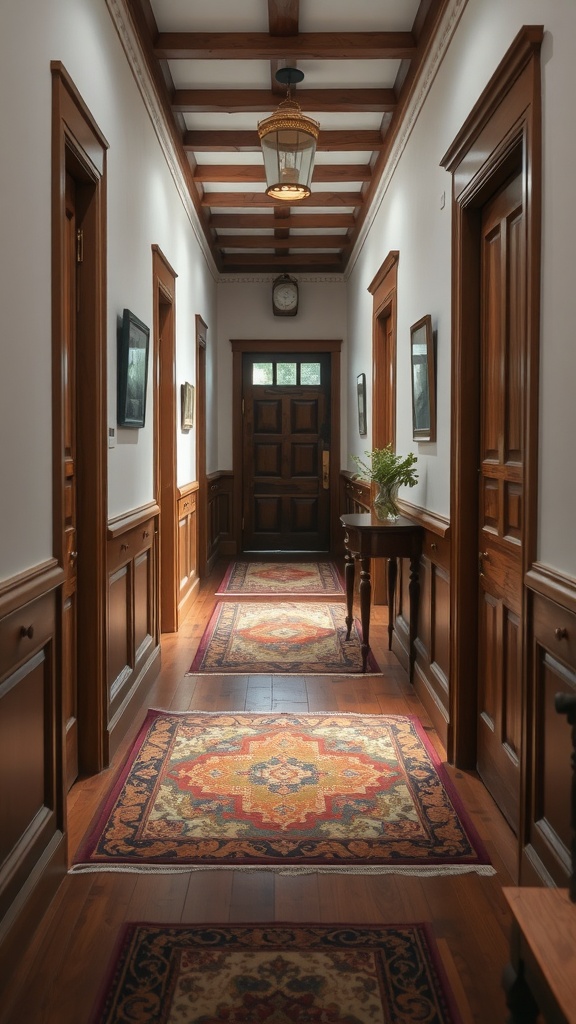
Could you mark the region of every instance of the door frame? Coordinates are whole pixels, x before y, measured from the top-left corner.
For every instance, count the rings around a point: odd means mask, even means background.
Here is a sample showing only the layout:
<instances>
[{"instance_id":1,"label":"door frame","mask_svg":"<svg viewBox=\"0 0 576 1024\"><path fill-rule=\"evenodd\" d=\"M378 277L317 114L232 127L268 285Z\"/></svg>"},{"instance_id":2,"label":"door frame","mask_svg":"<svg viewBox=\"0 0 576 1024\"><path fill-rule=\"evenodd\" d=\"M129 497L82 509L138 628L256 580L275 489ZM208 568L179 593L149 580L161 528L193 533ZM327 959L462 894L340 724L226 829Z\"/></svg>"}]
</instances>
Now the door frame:
<instances>
[{"instance_id":1,"label":"door frame","mask_svg":"<svg viewBox=\"0 0 576 1024\"><path fill-rule=\"evenodd\" d=\"M372 449L385 447L390 443L395 450L396 440L396 402L397 398L396 377L397 349L397 287L399 251L391 249L368 288L373 297L372 326ZM388 604L387 571L387 560L373 559L372 564L372 599L375 604ZM375 399L385 391L387 398L385 405ZM385 325L390 322L390 343L388 346Z\"/></svg>"},{"instance_id":2,"label":"door frame","mask_svg":"<svg viewBox=\"0 0 576 1024\"><path fill-rule=\"evenodd\" d=\"M237 551L242 553L242 499L243 491L242 464L243 424L242 420L243 360L244 353L261 353L272 352L283 355L314 353L330 353L330 400L331 434L330 465L330 551L337 551L337 538L341 529L339 520L340 430L340 408L341 340L316 341L312 340L240 340L230 339L233 355L233 416L232 420L234 477L233 484L233 535Z\"/></svg>"},{"instance_id":3,"label":"door frame","mask_svg":"<svg viewBox=\"0 0 576 1024\"><path fill-rule=\"evenodd\" d=\"M196 480L198 484L197 509L197 531L198 573L200 580L206 576L208 560L208 519L206 459L206 389L207 325L200 315L195 314L196 354L196 374L195 419L196 441L195 455L196 459Z\"/></svg>"},{"instance_id":4,"label":"door frame","mask_svg":"<svg viewBox=\"0 0 576 1024\"><path fill-rule=\"evenodd\" d=\"M450 714L447 743L449 760L464 768L474 768L476 760L478 584L478 478L480 387L480 226L482 206L517 168L522 170L526 232L527 273L524 417L525 437L524 508L522 524L522 578L536 557L538 470L538 419L541 215L541 116L539 52L543 36L542 26L525 26L519 33L440 164L453 174L451 429L451 585ZM527 688L527 594L523 587L523 677ZM527 699L523 707L521 780L526 778L527 736Z\"/></svg>"},{"instance_id":5,"label":"door frame","mask_svg":"<svg viewBox=\"0 0 576 1024\"><path fill-rule=\"evenodd\" d=\"M160 534L158 539L159 569L158 573L160 633L176 632L178 628L178 608L179 592L176 476L177 472L175 336L175 289L177 275L158 245L152 244L153 297L153 354L154 464L154 491L156 503L160 509Z\"/></svg>"},{"instance_id":6,"label":"door frame","mask_svg":"<svg viewBox=\"0 0 576 1024\"><path fill-rule=\"evenodd\" d=\"M60 60L50 62L52 78L52 395L53 421L53 551L61 567L66 553L64 530L65 489L64 468L64 407L65 391L63 347L66 310L64 229L66 172L82 186L85 197L81 318L79 328L83 343L78 348L77 373L82 377L82 402L78 403L77 421L78 443L83 455L78 474L78 501L83 513L77 524L79 560L77 599L77 647L82 653L82 685L78 691L78 748L80 772L93 773L101 771L107 761L107 583L106 560L107 503L107 432L106 233L106 157L108 144ZM62 635L58 636L59 660L63 654Z\"/></svg>"}]
</instances>

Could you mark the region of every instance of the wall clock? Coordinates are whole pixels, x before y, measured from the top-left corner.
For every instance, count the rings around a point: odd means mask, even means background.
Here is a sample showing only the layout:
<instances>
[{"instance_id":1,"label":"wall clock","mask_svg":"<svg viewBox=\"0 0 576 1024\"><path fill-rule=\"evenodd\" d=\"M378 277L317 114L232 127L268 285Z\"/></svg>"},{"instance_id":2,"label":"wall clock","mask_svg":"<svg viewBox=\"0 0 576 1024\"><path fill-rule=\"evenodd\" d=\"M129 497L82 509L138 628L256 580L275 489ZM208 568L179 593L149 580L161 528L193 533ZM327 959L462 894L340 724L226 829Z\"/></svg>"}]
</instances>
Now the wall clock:
<instances>
[{"instance_id":1,"label":"wall clock","mask_svg":"<svg viewBox=\"0 0 576 1024\"><path fill-rule=\"evenodd\" d=\"M274 316L291 316L296 315L298 308L298 303L299 297L297 280L291 277L287 274L283 274L274 280L272 287L272 303Z\"/></svg>"}]
</instances>

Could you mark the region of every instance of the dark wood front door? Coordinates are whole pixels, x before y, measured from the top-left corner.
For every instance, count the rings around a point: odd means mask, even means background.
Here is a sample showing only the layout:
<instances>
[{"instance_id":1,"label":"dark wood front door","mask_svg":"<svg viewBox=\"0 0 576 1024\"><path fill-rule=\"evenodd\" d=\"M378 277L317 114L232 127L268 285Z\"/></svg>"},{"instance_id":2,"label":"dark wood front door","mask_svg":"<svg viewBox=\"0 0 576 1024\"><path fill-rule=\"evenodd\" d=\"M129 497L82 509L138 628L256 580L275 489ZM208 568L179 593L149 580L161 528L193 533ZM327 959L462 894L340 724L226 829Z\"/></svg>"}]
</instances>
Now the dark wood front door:
<instances>
[{"instance_id":1,"label":"dark wood front door","mask_svg":"<svg viewBox=\"0 0 576 1024\"><path fill-rule=\"evenodd\" d=\"M245 354L243 358L243 551L327 551L330 545L330 430L330 356L326 354Z\"/></svg>"},{"instance_id":2,"label":"dark wood front door","mask_svg":"<svg viewBox=\"0 0 576 1024\"><path fill-rule=\"evenodd\" d=\"M518 174L483 208L481 271L481 379L479 501L479 643L478 772L513 828L518 829L519 803L522 688L522 520L524 501L524 434L523 419L525 378L526 290L526 261L522 179Z\"/></svg>"}]
</instances>

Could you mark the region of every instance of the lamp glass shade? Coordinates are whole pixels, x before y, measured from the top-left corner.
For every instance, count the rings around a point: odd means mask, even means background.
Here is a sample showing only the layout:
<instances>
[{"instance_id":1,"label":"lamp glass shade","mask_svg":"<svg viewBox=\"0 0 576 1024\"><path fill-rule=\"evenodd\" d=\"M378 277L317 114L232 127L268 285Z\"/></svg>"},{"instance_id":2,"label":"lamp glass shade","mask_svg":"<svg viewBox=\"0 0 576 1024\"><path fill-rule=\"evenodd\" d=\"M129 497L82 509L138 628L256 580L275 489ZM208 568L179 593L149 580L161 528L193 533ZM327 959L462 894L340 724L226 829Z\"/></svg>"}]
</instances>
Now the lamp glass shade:
<instances>
[{"instance_id":1,"label":"lamp glass shade","mask_svg":"<svg viewBox=\"0 0 576 1024\"><path fill-rule=\"evenodd\" d=\"M319 129L318 123L302 114L297 103L287 100L267 119L259 123L258 128L263 156L267 186L266 194L276 199L292 202L303 199L311 194L310 184Z\"/></svg>"}]
</instances>

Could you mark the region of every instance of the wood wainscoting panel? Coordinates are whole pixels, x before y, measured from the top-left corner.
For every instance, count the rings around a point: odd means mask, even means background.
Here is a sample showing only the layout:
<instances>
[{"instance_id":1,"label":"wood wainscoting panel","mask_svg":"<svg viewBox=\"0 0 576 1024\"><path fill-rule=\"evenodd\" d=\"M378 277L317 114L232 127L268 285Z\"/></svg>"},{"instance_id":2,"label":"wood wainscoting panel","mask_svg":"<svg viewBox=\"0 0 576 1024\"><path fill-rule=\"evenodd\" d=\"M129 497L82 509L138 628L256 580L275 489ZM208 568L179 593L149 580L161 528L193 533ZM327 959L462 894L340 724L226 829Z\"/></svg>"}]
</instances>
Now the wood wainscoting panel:
<instances>
[{"instance_id":1,"label":"wood wainscoting panel","mask_svg":"<svg viewBox=\"0 0 576 1024\"><path fill-rule=\"evenodd\" d=\"M237 554L237 547L233 532L233 508L234 478L232 472L220 472L212 474L207 478L208 494L208 569L210 572L219 557L233 556Z\"/></svg>"},{"instance_id":2,"label":"wood wainscoting panel","mask_svg":"<svg viewBox=\"0 0 576 1024\"><path fill-rule=\"evenodd\" d=\"M450 549L448 520L403 502L403 513L418 522L425 530L419 576L420 591L413 686L446 746L449 728L450 628ZM404 667L408 668L409 630L409 576L406 563L402 561L397 584L393 648Z\"/></svg>"},{"instance_id":3,"label":"wood wainscoting panel","mask_svg":"<svg viewBox=\"0 0 576 1024\"><path fill-rule=\"evenodd\" d=\"M182 624L197 597L199 590L199 522L198 499L199 482L195 482L179 488L177 512L178 522L178 628Z\"/></svg>"},{"instance_id":4,"label":"wood wainscoting panel","mask_svg":"<svg viewBox=\"0 0 576 1024\"><path fill-rule=\"evenodd\" d=\"M20 579L11 596L6 589L3 594L12 610L0 618L0 811L0 976L7 976L13 963L23 951L31 933L65 872L63 746L58 693L57 658L58 589L51 589L29 601L23 596L29 593L27 582ZM45 585L53 584L54 573L49 569L44 578ZM44 573L34 579L35 590ZM24 597L19 607L16 597Z\"/></svg>"},{"instance_id":5,"label":"wood wainscoting panel","mask_svg":"<svg viewBox=\"0 0 576 1024\"><path fill-rule=\"evenodd\" d=\"M576 580L571 580L545 567L536 565L526 576L530 592L531 645L530 668L530 705L528 713L528 748L531 752L526 774L525 815L524 840L521 853L521 883L567 886L571 868L570 859L571 758L572 754L571 732L564 716L555 711L555 697L558 692L576 696Z\"/></svg>"},{"instance_id":6,"label":"wood wainscoting panel","mask_svg":"<svg viewBox=\"0 0 576 1024\"><path fill-rule=\"evenodd\" d=\"M107 725L108 757L112 756L130 724L135 709L141 702L159 669L160 661L158 561L158 506L151 505L114 521L108 529L108 668L107 677L108 699L108 720Z\"/></svg>"}]
</instances>

